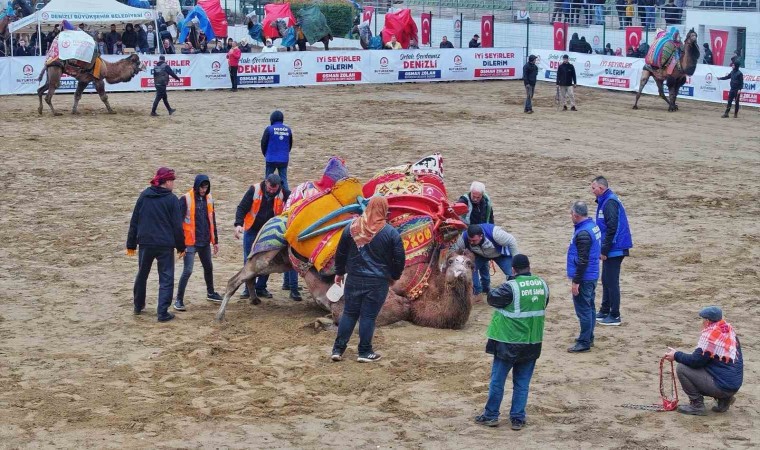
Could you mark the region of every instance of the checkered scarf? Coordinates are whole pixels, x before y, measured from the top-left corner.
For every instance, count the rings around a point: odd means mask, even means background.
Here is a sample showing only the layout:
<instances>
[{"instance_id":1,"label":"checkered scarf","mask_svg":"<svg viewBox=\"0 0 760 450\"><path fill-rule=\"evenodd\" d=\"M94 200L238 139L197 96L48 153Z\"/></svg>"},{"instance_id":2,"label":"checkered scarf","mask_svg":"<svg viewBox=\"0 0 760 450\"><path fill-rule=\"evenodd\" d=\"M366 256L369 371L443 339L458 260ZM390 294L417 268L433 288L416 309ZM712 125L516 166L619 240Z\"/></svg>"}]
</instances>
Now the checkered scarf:
<instances>
[{"instance_id":1,"label":"checkered scarf","mask_svg":"<svg viewBox=\"0 0 760 450\"><path fill-rule=\"evenodd\" d=\"M712 322L704 328L698 342L697 347L702 350L703 354L713 357L726 362L732 362L736 359L737 345L736 335L732 326L723 319L718 322Z\"/></svg>"}]
</instances>

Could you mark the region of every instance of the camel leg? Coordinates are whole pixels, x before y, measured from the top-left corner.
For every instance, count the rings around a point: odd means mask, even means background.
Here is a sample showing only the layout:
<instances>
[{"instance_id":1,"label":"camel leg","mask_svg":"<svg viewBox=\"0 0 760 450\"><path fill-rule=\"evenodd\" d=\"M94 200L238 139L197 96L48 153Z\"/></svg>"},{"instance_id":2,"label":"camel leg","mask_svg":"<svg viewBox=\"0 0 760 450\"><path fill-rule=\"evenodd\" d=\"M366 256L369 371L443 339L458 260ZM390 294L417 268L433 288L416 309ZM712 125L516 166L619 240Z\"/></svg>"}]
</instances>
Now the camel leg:
<instances>
[{"instance_id":1,"label":"camel leg","mask_svg":"<svg viewBox=\"0 0 760 450\"><path fill-rule=\"evenodd\" d=\"M105 90L105 82L102 80L95 80L93 82L95 86L96 90L102 101L105 105L109 114L115 114L116 112L112 109L108 100L108 96Z\"/></svg>"},{"instance_id":2,"label":"camel leg","mask_svg":"<svg viewBox=\"0 0 760 450\"><path fill-rule=\"evenodd\" d=\"M54 84L50 81L48 81L48 92L45 98L45 101L49 107L52 112L54 116L59 116L63 114L56 111L52 103L52 99L58 84Z\"/></svg>"},{"instance_id":3,"label":"camel leg","mask_svg":"<svg viewBox=\"0 0 760 450\"><path fill-rule=\"evenodd\" d=\"M329 51L329 40L326 36L324 39L323 37L324 48L325 46L325 51Z\"/></svg>"},{"instance_id":4,"label":"camel leg","mask_svg":"<svg viewBox=\"0 0 760 450\"><path fill-rule=\"evenodd\" d=\"M641 96L642 92L648 81L651 75L651 73L645 70L642 72L642 76L640 80L639 88L637 92L635 102L632 109L637 110L638 108L638 102Z\"/></svg>"},{"instance_id":5,"label":"camel leg","mask_svg":"<svg viewBox=\"0 0 760 450\"><path fill-rule=\"evenodd\" d=\"M249 265L247 263L241 270L228 281L222 303L216 315L216 321L223 321L228 302L240 286L244 283L247 285L251 294L251 304L259 304L260 300L255 295L255 290L251 290L253 281L255 278L256 274L249 269Z\"/></svg>"},{"instance_id":6,"label":"camel leg","mask_svg":"<svg viewBox=\"0 0 760 450\"><path fill-rule=\"evenodd\" d=\"M664 82L662 81L657 81L658 91L660 97L667 103L669 107L669 111L671 111L671 103L669 99L665 96L664 91Z\"/></svg>"},{"instance_id":7,"label":"camel leg","mask_svg":"<svg viewBox=\"0 0 760 450\"><path fill-rule=\"evenodd\" d=\"M75 93L73 109L72 110L72 114L79 114L78 109L77 111L79 101L80 101L86 86L90 83L79 81L77 85L77 88Z\"/></svg>"},{"instance_id":8,"label":"camel leg","mask_svg":"<svg viewBox=\"0 0 760 450\"><path fill-rule=\"evenodd\" d=\"M46 83L40 87L38 89L39 104L38 111L39 115L43 115L43 94L47 91L49 86L49 82L46 81Z\"/></svg>"}]
</instances>

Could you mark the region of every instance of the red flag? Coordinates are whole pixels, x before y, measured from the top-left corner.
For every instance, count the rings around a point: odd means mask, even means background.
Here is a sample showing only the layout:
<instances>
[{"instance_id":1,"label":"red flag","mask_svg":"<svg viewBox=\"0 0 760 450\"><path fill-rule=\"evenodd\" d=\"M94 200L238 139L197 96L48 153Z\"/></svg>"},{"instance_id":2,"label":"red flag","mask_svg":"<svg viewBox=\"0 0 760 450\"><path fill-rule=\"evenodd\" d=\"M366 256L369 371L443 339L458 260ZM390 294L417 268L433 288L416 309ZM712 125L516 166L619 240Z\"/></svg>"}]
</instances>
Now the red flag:
<instances>
[{"instance_id":1,"label":"red flag","mask_svg":"<svg viewBox=\"0 0 760 450\"><path fill-rule=\"evenodd\" d=\"M432 13L421 13L421 45L430 45L432 20Z\"/></svg>"},{"instance_id":2,"label":"red flag","mask_svg":"<svg viewBox=\"0 0 760 450\"><path fill-rule=\"evenodd\" d=\"M725 50L728 39L728 31L709 29L710 36L710 40L713 54L713 65L723 65L725 54Z\"/></svg>"},{"instance_id":3,"label":"red flag","mask_svg":"<svg viewBox=\"0 0 760 450\"><path fill-rule=\"evenodd\" d=\"M568 23L560 22L554 22L554 50L566 51L567 47L567 41Z\"/></svg>"},{"instance_id":4,"label":"red flag","mask_svg":"<svg viewBox=\"0 0 760 450\"><path fill-rule=\"evenodd\" d=\"M371 24L371 21L374 14L374 7L370 6L365 6L363 9L362 18L362 22L367 22Z\"/></svg>"},{"instance_id":5,"label":"red flag","mask_svg":"<svg viewBox=\"0 0 760 450\"><path fill-rule=\"evenodd\" d=\"M643 31L643 27L639 26L629 26L625 28L626 43L626 47L625 51L627 54L627 50L631 48L638 49L642 41Z\"/></svg>"},{"instance_id":6,"label":"red flag","mask_svg":"<svg viewBox=\"0 0 760 450\"><path fill-rule=\"evenodd\" d=\"M493 15L489 16L482 16L481 25L481 47L494 47L494 38L493 34L494 22L495 17Z\"/></svg>"}]
</instances>

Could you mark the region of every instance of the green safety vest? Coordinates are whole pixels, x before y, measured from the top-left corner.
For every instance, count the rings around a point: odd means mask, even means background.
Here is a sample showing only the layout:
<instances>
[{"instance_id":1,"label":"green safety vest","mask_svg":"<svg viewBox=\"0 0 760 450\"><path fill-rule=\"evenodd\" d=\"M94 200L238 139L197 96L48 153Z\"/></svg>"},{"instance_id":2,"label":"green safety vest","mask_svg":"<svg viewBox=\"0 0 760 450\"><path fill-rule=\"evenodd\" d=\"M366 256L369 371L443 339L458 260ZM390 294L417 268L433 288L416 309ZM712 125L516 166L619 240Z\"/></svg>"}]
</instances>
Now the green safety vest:
<instances>
[{"instance_id":1,"label":"green safety vest","mask_svg":"<svg viewBox=\"0 0 760 450\"><path fill-rule=\"evenodd\" d=\"M533 344L542 342L543 334L545 311L549 290L544 280L537 276L520 276L508 282L513 293L513 302L502 309L496 309L486 333L488 338L505 343Z\"/></svg>"}]
</instances>

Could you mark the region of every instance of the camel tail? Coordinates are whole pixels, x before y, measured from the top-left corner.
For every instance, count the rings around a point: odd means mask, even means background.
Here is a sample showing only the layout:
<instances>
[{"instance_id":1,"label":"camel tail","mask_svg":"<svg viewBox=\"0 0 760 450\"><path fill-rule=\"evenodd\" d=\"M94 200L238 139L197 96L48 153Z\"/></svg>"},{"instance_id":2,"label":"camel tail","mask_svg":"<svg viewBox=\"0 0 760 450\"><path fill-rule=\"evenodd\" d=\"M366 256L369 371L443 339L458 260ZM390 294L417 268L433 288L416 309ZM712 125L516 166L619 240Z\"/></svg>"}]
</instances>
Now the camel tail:
<instances>
[{"instance_id":1,"label":"camel tail","mask_svg":"<svg viewBox=\"0 0 760 450\"><path fill-rule=\"evenodd\" d=\"M38 82L41 82L45 75L46 75L47 71L47 66L44 66L39 76L38 77Z\"/></svg>"}]
</instances>

